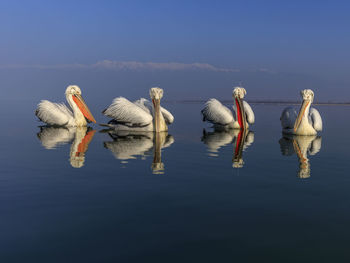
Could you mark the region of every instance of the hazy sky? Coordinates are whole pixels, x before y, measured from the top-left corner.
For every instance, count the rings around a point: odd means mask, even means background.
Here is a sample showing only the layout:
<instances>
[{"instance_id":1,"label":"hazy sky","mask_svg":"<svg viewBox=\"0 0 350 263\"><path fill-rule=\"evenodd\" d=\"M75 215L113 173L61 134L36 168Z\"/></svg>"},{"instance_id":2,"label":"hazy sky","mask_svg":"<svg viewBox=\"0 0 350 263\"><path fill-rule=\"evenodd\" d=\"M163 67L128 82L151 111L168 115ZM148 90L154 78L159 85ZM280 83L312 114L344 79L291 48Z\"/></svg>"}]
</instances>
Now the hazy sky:
<instances>
[{"instance_id":1,"label":"hazy sky","mask_svg":"<svg viewBox=\"0 0 350 263\"><path fill-rule=\"evenodd\" d=\"M88 75L92 74L91 67L100 62L99 70L113 70L120 74L120 70L127 70L129 75L134 71L140 76L140 71L158 72L163 85L179 77L179 71L184 71L183 78L184 86L176 88L169 93L183 97L187 94L186 77L194 90L203 91L203 97L207 97L216 87L223 87L221 97L227 90L231 95L231 87L243 80L247 90L257 91L253 99L260 96L276 98L284 96L286 87L292 92L308 87L320 90L321 97L324 101L331 91L335 91L330 99L344 99L349 95L350 41L350 3L346 1L248 1L121 1L47 1L32 1L1 0L0 5L0 75L7 80L0 80L0 85L11 85L13 79L18 81L17 74L21 75L27 68L34 67L38 77L47 78L45 71L55 69L55 71L66 70L76 71L76 64L80 64L79 71L86 70ZM66 77L61 73L61 82L57 86L75 81L71 72ZM156 64L121 65L117 63L130 61L144 63L148 62ZM150 85L147 74L142 74L137 84L142 86L142 77ZM198 80L194 82L190 72L194 72ZM213 74L213 79L208 78L208 71ZM199 97L189 93L189 98ZM201 82L201 72L205 81ZM196 66L188 64L203 63Z\"/></svg>"}]
</instances>

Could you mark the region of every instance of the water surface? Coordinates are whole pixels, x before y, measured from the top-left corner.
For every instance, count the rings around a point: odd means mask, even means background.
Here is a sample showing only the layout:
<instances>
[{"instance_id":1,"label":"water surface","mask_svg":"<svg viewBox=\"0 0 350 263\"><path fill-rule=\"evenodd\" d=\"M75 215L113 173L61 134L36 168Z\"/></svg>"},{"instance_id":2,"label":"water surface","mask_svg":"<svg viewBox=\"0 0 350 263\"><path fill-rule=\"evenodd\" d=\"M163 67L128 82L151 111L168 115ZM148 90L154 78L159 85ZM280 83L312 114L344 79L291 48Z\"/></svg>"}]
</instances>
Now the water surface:
<instances>
[{"instance_id":1,"label":"water surface","mask_svg":"<svg viewBox=\"0 0 350 263\"><path fill-rule=\"evenodd\" d=\"M1 262L250 262L346 262L350 259L348 248L350 237L350 214L349 139L350 123L342 121L350 114L350 108L345 106L317 106L323 118L324 130L319 136L305 138L282 137L279 118L283 105L252 105L256 115L256 122L249 134L227 133L214 133L207 124L201 122L200 111L202 104L168 103L164 105L175 115L175 123L171 125L167 134L124 134L118 137L94 124L91 129L51 130L41 128L34 115L36 101L24 100L20 101L1 101L0 112L2 122L0 158L1 242L0 254ZM99 113L105 105L91 105L90 109L99 122L106 121Z\"/></svg>"}]
</instances>

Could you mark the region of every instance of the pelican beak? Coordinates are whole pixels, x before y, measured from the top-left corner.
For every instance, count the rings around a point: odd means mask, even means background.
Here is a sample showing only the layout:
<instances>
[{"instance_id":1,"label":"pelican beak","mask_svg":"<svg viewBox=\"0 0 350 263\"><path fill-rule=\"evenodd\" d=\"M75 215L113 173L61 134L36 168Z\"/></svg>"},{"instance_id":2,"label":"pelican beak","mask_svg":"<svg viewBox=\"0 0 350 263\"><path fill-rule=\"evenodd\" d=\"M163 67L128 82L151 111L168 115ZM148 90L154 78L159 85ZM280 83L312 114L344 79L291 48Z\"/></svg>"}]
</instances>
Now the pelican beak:
<instances>
[{"instance_id":1,"label":"pelican beak","mask_svg":"<svg viewBox=\"0 0 350 263\"><path fill-rule=\"evenodd\" d=\"M300 125L302 119L305 113L305 111L310 102L309 100L303 100L302 104L300 109L296 120L294 126L294 132L296 132Z\"/></svg>"},{"instance_id":2,"label":"pelican beak","mask_svg":"<svg viewBox=\"0 0 350 263\"><path fill-rule=\"evenodd\" d=\"M76 104L85 117L89 122L93 122L96 123L96 121L90 111L85 102L80 94L74 94L73 97L73 99Z\"/></svg>"},{"instance_id":3,"label":"pelican beak","mask_svg":"<svg viewBox=\"0 0 350 263\"><path fill-rule=\"evenodd\" d=\"M235 98L237 113L237 120L240 126L240 128L246 130L247 123L246 119L246 115L244 110L243 103L242 99L238 97Z\"/></svg>"},{"instance_id":4,"label":"pelican beak","mask_svg":"<svg viewBox=\"0 0 350 263\"><path fill-rule=\"evenodd\" d=\"M154 117L155 131L158 132L159 132L160 128L160 99L152 99L152 101L154 108Z\"/></svg>"}]
</instances>

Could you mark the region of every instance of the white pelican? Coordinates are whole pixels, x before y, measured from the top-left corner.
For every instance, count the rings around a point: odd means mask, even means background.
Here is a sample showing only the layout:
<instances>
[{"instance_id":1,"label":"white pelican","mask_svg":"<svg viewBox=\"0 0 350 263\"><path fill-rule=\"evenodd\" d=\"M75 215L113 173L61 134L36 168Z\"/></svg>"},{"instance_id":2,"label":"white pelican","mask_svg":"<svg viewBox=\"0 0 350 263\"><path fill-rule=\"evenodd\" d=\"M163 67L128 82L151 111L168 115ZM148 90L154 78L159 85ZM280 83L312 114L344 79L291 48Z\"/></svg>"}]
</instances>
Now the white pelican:
<instances>
[{"instance_id":1,"label":"white pelican","mask_svg":"<svg viewBox=\"0 0 350 263\"><path fill-rule=\"evenodd\" d=\"M246 93L245 89L241 87L236 87L233 91L233 96L235 103L233 107L234 114L230 109L225 106L217 100L213 98L207 101L204 108L201 112L203 116L203 121L207 121L214 124L214 128L219 130L236 129L249 129L249 124L253 124L255 122L255 118L254 113L249 104L245 101L243 99Z\"/></svg>"},{"instance_id":2,"label":"white pelican","mask_svg":"<svg viewBox=\"0 0 350 263\"><path fill-rule=\"evenodd\" d=\"M311 170L309 162L308 155L315 155L321 150L322 138L319 136L314 135L310 136L296 135L289 135L285 134L279 141L280 146L282 155L289 156L293 155L293 153L296 153L299 160L299 165L298 178L309 178Z\"/></svg>"},{"instance_id":3,"label":"white pelican","mask_svg":"<svg viewBox=\"0 0 350 263\"><path fill-rule=\"evenodd\" d=\"M73 111L73 114L71 111L65 104L52 103L52 102L46 100L42 100L38 105L38 107L35 113L38 118L43 122L49 125L54 126L78 127L87 125L87 122L96 122L89 109L85 103L81 95L81 91L79 87L75 85L71 85L67 87L65 93L66 99L70 106Z\"/></svg>"},{"instance_id":4,"label":"white pelican","mask_svg":"<svg viewBox=\"0 0 350 263\"><path fill-rule=\"evenodd\" d=\"M174 138L166 132L140 132L120 131L116 132L112 130L107 133L112 137L113 141L104 142L104 147L110 150L114 155L116 159L122 160L122 163L126 163L130 159L135 159L139 156L141 156L141 159L145 159L153 149L153 160L151 168L154 174L160 174L164 173L164 165L161 159L161 153L162 149L170 146L174 142Z\"/></svg>"},{"instance_id":5,"label":"white pelican","mask_svg":"<svg viewBox=\"0 0 350 263\"><path fill-rule=\"evenodd\" d=\"M40 131L37 135L43 146L47 149L55 149L59 146L72 142L70 153L70 162L71 166L75 168L79 168L83 166L85 161L85 154L88 149L88 146L92 139L96 131L86 127L58 127L42 126Z\"/></svg>"},{"instance_id":6,"label":"white pelican","mask_svg":"<svg viewBox=\"0 0 350 263\"><path fill-rule=\"evenodd\" d=\"M147 99L142 98L134 102L131 102L123 97L115 98L110 106L102 112L105 115L114 119L109 122L107 126L115 129L115 131L151 131L160 132L167 131L168 129L167 125L173 123L174 119L173 115L167 110L160 106L160 101L163 96L163 89L154 87L150 89L151 104Z\"/></svg>"},{"instance_id":7,"label":"white pelican","mask_svg":"<svg viewBox=\"0 0 350 263\"><path fill-rule=\"evenodd\" d=\"M243 157L243 153L254 141L254 133L250 131L241 129L240 130L236 129L232 131L221 131L207 132L204 128L201 140L208 146L209 156L214 156L214 157L218 156L218 152L221 147L224 147L229 144L234 144L234 149L232 161L232 166L235 168L242 168L244 164Z\"/></svg>"},{"instance_id":8,"label":"white pelican","mask_svg":"<svg viewBox=\"0 0 350 263\"><path fill-rule=\"evenodd\" d=\"M301 95L303 99L298 115L294 108L288 107L284 109L280 118L283 131L283 133L289 134L300 135L316 135L318 131L322 131L322 119L318 111L314 108L310 108L312 102L314 98L314 93L311 89L306 89L301 91Z\"/></svg>"}]
</instances>

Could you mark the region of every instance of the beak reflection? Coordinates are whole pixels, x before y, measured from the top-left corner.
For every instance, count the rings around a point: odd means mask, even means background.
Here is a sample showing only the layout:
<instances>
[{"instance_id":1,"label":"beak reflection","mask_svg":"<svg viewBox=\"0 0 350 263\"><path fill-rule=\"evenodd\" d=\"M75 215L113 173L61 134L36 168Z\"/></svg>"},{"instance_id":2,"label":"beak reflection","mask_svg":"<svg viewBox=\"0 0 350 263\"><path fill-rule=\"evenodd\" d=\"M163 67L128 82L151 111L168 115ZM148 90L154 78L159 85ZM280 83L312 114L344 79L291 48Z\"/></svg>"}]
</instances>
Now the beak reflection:
<instances>
[{"instance_id":1,"label":"beak reflection","mask_svg":"<svg viewBox=\"0 0 350 263\"><path fill-rule=\"evenodd\" d=\"M88 147L93 138L96 131L90 128L86 127L57 127L41 126L40 131L37 135L43 146L45 148L49 150L58 148L63 145L71 143L70 154L70 163L72 167L76 168L80 168L84 166L85 160L85 155L88 149Z\"/></svg>"},{"instance_id":2,"label":"beak reflection","mask_svg":"<svg viewBox=\"0 0 350 263\"><path fill-rule=\"evenodd\" d=\"M208 156L213 157L219 157L220 149L225 147L229 145L233 145L232 168L240 168L244 167L243 152L254 143L254 134L252 131L241 129L234 129L226 131L224 130L219 131L207 132L204 128L203 135L201 139L202 142L207 145L208 149Z\"/></svg>"}]
</instances>

